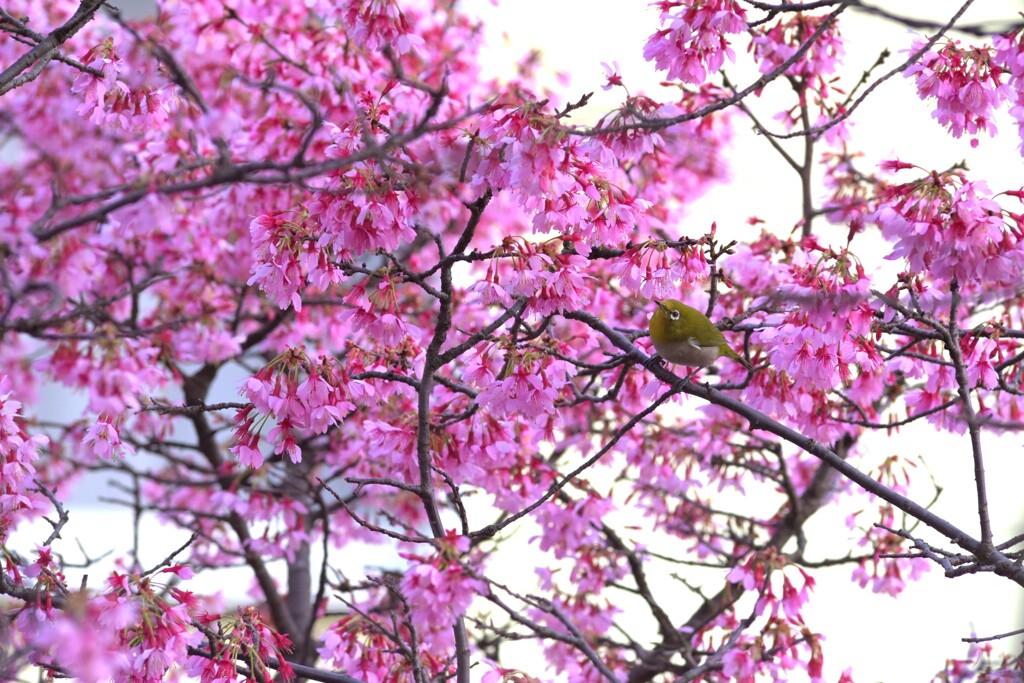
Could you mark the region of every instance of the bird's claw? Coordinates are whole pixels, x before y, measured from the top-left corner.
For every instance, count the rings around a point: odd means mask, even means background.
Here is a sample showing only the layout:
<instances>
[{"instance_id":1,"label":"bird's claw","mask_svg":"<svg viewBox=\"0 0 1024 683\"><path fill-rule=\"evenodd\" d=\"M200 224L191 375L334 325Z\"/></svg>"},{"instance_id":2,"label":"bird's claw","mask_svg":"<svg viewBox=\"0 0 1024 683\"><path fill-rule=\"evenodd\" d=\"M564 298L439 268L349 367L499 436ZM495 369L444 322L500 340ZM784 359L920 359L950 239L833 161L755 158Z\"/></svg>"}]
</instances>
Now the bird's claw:
<instances>
[{"instance_id":1,"label":"bird's claw","mask_svg":"<svg viewBox=\"0 0 1024 683\"><path fill-rule=\"evenodd\" d=\"M701 368L696 368L687 374L683 379L684 383L690 382L692 378L700 372ZM704 383L706 387L708 383Z\"/></svg>"},{"instance_id":2,"label":"bird's claw","mask_svg":"<svg viewBox=\"0 0 1024 683\"><path fill-rule=\"evenodd\" d=\"M649 370L653 370L654 367L664 367L664 358L659 354L654 354L641 364L645 369Z\"/></svg>"}]
</instances>

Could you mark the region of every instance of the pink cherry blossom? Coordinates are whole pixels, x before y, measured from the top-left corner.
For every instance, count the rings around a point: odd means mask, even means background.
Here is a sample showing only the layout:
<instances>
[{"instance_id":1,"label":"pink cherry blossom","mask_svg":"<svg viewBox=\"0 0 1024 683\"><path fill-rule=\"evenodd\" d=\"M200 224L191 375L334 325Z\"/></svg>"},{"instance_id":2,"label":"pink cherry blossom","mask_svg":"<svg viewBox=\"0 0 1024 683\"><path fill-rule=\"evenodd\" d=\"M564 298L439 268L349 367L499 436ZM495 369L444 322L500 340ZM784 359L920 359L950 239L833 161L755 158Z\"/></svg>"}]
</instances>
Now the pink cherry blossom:
<instances>
[{"instance_id":1,"label":"pink cherry blossom","mask_svg":"<svg viewBox=\"0 0 1024 683\"><path fill-rule=\"evenodd\" d=\"M762 73L769 73L791 58L821 25L825 19L825 15L813 16L802 13L784 14L782 19L756 31L751 43L753 54L758 58L759 68ZM845 53L836 22L833 21L813 43L805 54L787 69L786 73L790 76L823 80L835 72L839 61Z\"/></svg>"},{"instance_id":2,"label":"pink cherry blossom","mask_svg":"<svg viewBox=\"0 0 1024 683\"><path fill-rule=\"evenodd\" d=\"M122 442L115 426L107 419L100 417L87 431L83 443L94 456L107 460L134 455L135 451L131 445Z\"/></svg>"},{"instance_id":3,"label":"pink cherry blossom","mask_svg":"<svg viewBox=\"0 0 1024 683\"><path fill-rule=\"evenodd\" d=\"M831 653L836 636L812 601L828 604L831 573L903 605L904 591L934 565L949 575L986 572L1020 583L1019 551L994 498L963 512L932 503L939 482L898 439L921 429L980 438L944 443L956 476L979 477L992 434L1019 433L1024 419L1022 252L1024 190L943 144L914 160L902 145L923 124L913 111L886 119L894 156L872 169L860 127L890 88L917 91L951 137L995 135L999 116L1024 121L1021 31L959 43L960 18L896 80L883 64L853 64L843 46L865 36L861 22L836 8L715 0L655 1L644 54L665 81L643 91L614 62L580 67L616 101L599 106L549 53L510 57L506 71L488 67L489 33L471 4L424 0L160 1L158 11L129 19L74 0L10 0L0 22L0 111L5 169L0 181L0 598L6 614L0 669L93 681L326 679L535 681L853 679ZM657 302L671 297L704 311L753 371L727 357L693 372L654 361L648 322ZM1020 664L984 640L967 651L905 653L964 682L1017 675ZM139 523L131 538L75 542L86 519L79 488L106 484L99 496ZM755 171L759 192L734 183Z\"/></svg>"},{"instance_id":4,"label":"pink cherry blossom","mask_svg":"<svg viewBox=\"0 0 1024 683\"><path fill-rule=\"evenodd\" d=\"M699 0L695 2L677 2L665 0L654 4L658 7L662 25L669 24L650 37L644 48L644 58L654 62L659 70L667 71L667 78L695 84L703 83L708 73L717 71L724 64L725 58L734 59L734 54L726 36L746 30L746 15L744 10L735 0Z\"/></svg>"},{"instance_id":5,"label":"pink cherry blossom","mask_svg":"<svg viewBox=\"0 0 1024 683\"><path fill-rule=\"evenodd\" d=\"M14 398L10 380L6 375L0 374L0 474L0 541L4 540L20 521L44 505L43 496L33 491L33 478L36 473L35 463L39 458L39 449L47 444L46 436L31 436L25 431L21 414L22 404Z\"/></svg>"},{"instance_id":6,"label":"pink cherry blossom","mask_svg":"<svg viewBox=\"0 0 1024 683\"><path fill-rule=\"evenodd\" d=\"M993 62L993 50L987 47L961 48L958 41L950 40L925 52L917 62L906 69L903 75L915 79L919 96L923 99L935 99L938 106L932 116L957 139L965 133L973 137L983 132L993 135L997 132L992 120L994 111L1010 96L1010 91L1001 81L1002 70ZM909 50L916 51L923 46L923 41L917 39ZM975 137L971 145L978 144Z\"/></svg>"},{"instance_id":7,"label":"pink cherry blossom","mask_svg":"<svg viewBox=\"0 0 1024 683\"><path fill-rule=\"evenodd\" d=\"M325 355L313 360L302 349L295 349L284 353L245 382L244 391L253 405L242 409L236 414L236 443L233 448L242 463L257 468L264 461L258 447L259 424L271 417L278 421L267 434L273 442L275 454L286 454L292 462L298 462L303 458L295 437L295 430L307 430L315 434L321 434L340 422L355 406L347 400L333 360ZM304 379L299 382L298 373L304 373Z\"/></svg>"},{"instance_id":8,"label":"pink cherry blossom","mask_svg":"<svg viewBox=\"0 0 1024 683\"><path fill-rule=\"evenodd\" d=\"M993 40L995 51L992 61L1008 75L1007 87L1010 92L1007 97L1011 102L1010 114L1017 123L1018 133L1022 141L1020 149L1024 150L1024 43L1022 39L1024 35L1018 30L1004 36L995 36Z\"/></svg>"},{"instance_id":9,"label":"pink cherry blossom","mask_svg":"<svg viewBox=\"0 0 1024 683\"><path fill-rule=\"evenodd\" d=\"M891 186L885 194L879 208L866 219L876 223L894 246L889 259L906 259L910 268L917 270L928 266L940 280L948 282L954 278L966 283L984 282L988 286L1006 286L1018 280L1024 267L1024 253L1021 246L1021 232L1004 220L1002 207L997 203L984 183L971 181L956 173L934 175L925 182ZM956 241L940 240L940 236L956 236Z\"/></svg>"}]
</instances>

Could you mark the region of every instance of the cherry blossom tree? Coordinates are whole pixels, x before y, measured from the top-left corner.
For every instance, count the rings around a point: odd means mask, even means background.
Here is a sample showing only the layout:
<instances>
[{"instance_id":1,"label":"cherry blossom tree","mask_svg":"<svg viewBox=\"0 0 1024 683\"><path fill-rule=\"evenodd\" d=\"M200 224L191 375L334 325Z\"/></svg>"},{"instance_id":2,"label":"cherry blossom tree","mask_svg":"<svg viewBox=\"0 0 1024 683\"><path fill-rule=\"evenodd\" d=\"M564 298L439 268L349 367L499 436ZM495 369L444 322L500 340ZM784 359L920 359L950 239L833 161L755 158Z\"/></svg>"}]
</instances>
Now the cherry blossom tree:
<instances>
[{"instance_id":1,"label":"cherry blossom tree","mask_svg":"<svg viewBox=\"0 0 1024 683\"><path fill-rule=\"evenodd\" d=\"M10 1L0 7L0 120L7 159L0 185L0 606L0 677L10 680L31 664L48 676L100 681L304 679L331 682L607 680L616 682L823 679L827 632L807 616L818 572L839 566L866 590L897 596L923 572L996 575L1024 587L1024 535L1003 538L987 493L985 436L1019 433L1024 423L1024 191L1014 178L990 185L953 159L941 170L904 158L865 168L858 154L857 108L882 86L916 89L939 125L953 138L1024 137L1024 20L1008 14L999 26L969 25L957 14L924 21L852 0L781 3L748 0L657 1L645 53L667 86L644 95L610 63L606 84L623 102L614 112L593 112L586 92L547 92L528 56L507 83L481 75L482 27L459 3L424 0L161 0L154 15L131 21L98 0ZM732 130L750 125L801 181L790 225L739 225L742 241L687 220L688 206L729 177ZM145 515L190 533L184 546L138 535L113 572L74 583L66 577L75 548L61 533L76 514L67 492L95 471L120 482L109 493L138 522ZM912 452L880 458L861 442L917 422L969 438L970 450L954 455L976 488L976 509L961 519L936 514L926 472ZM656 299L682 298L713 317L755 371L727 360L697 373L655 359L645 328ZM959 652L935 652L940 681L1020 680L1019 634L978 634ZM866 66L845 59L842 25L855 12L915 30ZM244 567L251 581L249 605L188 589L192 580L224 567ZM822 509L840 510L852 541L834 555L806 525ZM393 551L392 566L345 574L338 563L371 543ZM36 398L49 381L85 398L81 412L67 419ZM26 521L48 518L53 532L26 540ZM786 108L765 111L763 93L784 94ZM895 278L876 267L877 254L899 265ZM1011 116L1018 131L996 131L996 117ZM166 559L145 565L142 545Z\"/></svg>"}]
</instances>

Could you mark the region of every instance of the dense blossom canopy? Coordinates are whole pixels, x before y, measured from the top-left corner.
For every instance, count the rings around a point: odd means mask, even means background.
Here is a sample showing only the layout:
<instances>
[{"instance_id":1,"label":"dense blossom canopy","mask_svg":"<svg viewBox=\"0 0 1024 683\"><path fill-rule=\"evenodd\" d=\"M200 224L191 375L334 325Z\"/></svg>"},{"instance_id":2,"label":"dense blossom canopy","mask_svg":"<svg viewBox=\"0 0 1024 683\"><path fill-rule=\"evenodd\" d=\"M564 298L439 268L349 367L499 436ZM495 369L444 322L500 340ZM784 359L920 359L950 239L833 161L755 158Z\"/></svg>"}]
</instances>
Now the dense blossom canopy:
<instances>
[{"instance_id":1,"label":"dense blossom canopy","mask_svg":"<svg viewBox=\"0 0 1024 683\"><path fill-rule=\"evenodd\" d=\"M842 27L857 2L792 4L729 0L656 1L644 54L670 86L645 95L609 64L606 88L623 96L621 108L595 117L584 93L542 91L529 59L507 83L481 75L482 28L458 3L423 0L160 0L153 15L131 21L91 0L15 0L0 8L0 126L5 142L0 197L0 679L14 678L27 666L85 681L266 680L278 674L331 682L532 681L822 680L828 643L806 613L820 568L839 564L861 587L895 596L929 568L952 577L986 570L1024 587L1021 538L997 538L986 494L982 433L1018 433L1024 413L1024 192L1015 179L980 179L955 161L936 171L906 159L859 168L855 109L879 84L915 89L953 139L995 136L998 115L1024 128L1024 41L1019 16L992 30L957 30L957 17L925 23L874 67L846 63ZM729 226L742 242L684 220L688 205L728 178L733 127L752 124L801 180L795 224ZM68 492L92 471L115 479L108 498L191 534L185 546L139 536L108 576L69 581ZM862 437L919 421L971 438L969 451L955 454L977 491L977 517L946 520L911 483L923 473L911 451L880 459L859 449ZM657 362L646 330L654 300L678 298L708 313L755 370L730 361L698 371ZM963 652L931 653L945 680L1018 680L1022 660L983 640ZM189 589L194 576L241 565L252 580L246 605ZM850 524L831 533L851 539L841 556L827 556L804 524L826 505L840 509ZM390 565L346 575L338 565L370 543L392 550ZM84 399L74 415L36 400L47 382ZM757 114L767 88L788 97L787 109ZM28 534L24 522L46 515L53 533ZM753 66L749 83L726 75L742 59ZM533 654L521 660L503 646L525 639ZM873 263L879 243L897 276Z\"/></svg>"}]
</instances>

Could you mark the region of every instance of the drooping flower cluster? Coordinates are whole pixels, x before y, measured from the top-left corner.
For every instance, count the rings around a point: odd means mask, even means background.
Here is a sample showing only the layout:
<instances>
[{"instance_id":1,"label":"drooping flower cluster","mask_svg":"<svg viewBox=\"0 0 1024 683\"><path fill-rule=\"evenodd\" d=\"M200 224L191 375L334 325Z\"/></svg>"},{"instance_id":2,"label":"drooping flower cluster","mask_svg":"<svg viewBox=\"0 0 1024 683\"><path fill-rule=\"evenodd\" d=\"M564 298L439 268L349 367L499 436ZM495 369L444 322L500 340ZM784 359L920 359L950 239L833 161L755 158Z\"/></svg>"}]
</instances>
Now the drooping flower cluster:
<instances>
[{"instance_id":1,"label":"drooping flower cluster","mask_svg":"<svg viewBox=\"0 0 1024 683\"><path fill-rule=\"evenodd\" d=\"M593 245L620 245L630 240L637 226L645 224L651 204L649 200L625 189L618 181L617 159L601 139L576 140L565 136L559 129L557 119L533 101L516 107L497 108L483 117L475 139L485 152L469 169L473 175L468 187L475 191L506 190L510 196L531 218L534 231L541 233L556 232L566 237L580 254L587 255Z\"/></svg>"},{"instance_id":2,"label":"drooping flower cluster","mask_svg":"<svg viewBox=\"0 0 1024 683\"><path fill-rule=\"evenodd\" d=\"M695 247L670 249L664 242L649 242L628 249L620 256L612 260L610 270L618 279L620 285L636 297L653 300L661 300L675 297L681 285L693 285L705 279L708 274L708 266L703 249Z\"/></svg>"},{"instance_id":3,"label":"drooping flower cluster","mask_svg":"<svg viewBox=\"0 0 1024 683\"><path fill-rule=\"evenodd\" d=\"M965 133L972 137L972 146L977 145L977 135L982 133L997 134L993 119L994 112L1010 95L1009 89L1001 82L1002 70L993 58L993 49L988 47L961 48L958 41L950 40L929 50L903 72L907 78L914 78L920 99L936 99L936 106L933 117L955 137L959 138ZM911 51L915 52L925 45L921 39L912 44Z\"/></svg>"},{"instance_id":4,"label":"drooping flower cluster","mask_svg":"<svg viewBox=\"0 0 1024 683\"><path fill-rule=\"evenodd\" d=\"M21 403L14 399L10 381L6 375L0 373L0 473L0 543L4 542L18 522L40 507L43 501L42 495L31 491L35 486L33 476L36 472L34 463L39 459L39 448L48 442L44 436L30 436L24 429L21 413Z\"/></svg>"},{"instance_id":5,"label":"drooping flower cluster","mask_svg":"<svg viewBox=\"0 0 1024 683\"><path fill-rule=\"evenodd\" d=\"M667 78L680 80L685 83L702 84L709 74L718 71L727 57L734 60L734 54L727 35L743 32L747 27L745 10L734 0L695 0L677 1L663 0L656 4L660 12L661 25L669 24L650 37L644 48L644 57L662 71L667 71Z\"/></svg>"},{"instance_id":6,"label":"drooping flower cluster","mask_svg":"<svg viewBox=\"0 0 1024 683\"><path fill-rule=\"evenodd\" d=\"M777 20L753 31L751 50L763 75L773 73L793 58L799 50L806 49L802 56L789 64L785 71L789 84L800 93L799 101L774 116L790 130L803 127L810 123L815 127L825 126L824 141L832 145L839 146L850 139L849 122L839 117L846 109L845 94L836 71L845 50L838 23L823 15L816 16L796 13L784 15ZM812 114L814 118L807 122L808 114Z\"/></svg>"},{"instance_id":7,"label":"drooping flower cluster","mask_svg":"<svg viewBox=\"0 0 1024 683\"><path fill-rule=\"evenodd\" d=\"M264 463L264 456L260 449L260 433L262 425L272 418L276 423L269 431L267 437L274 445L274 455L287 455L293 463L301 462L302 454L297 442L296 429L321 434L339 423L355 406L347 399L335 361L329 356L309 357L303 348L285 351L245 382L243 392L252 403L236 413L236 442L232 449L243 465L258 468Z\"/></svg>"},{"instance_id":8,"label":"drooping flower cluster","mask_svg":"<svg viewBox=\"0 0 1024 683\"><path fill-rule=\"evenodd\" d=\"M1024 155L1024 31L1018 30L1007 35L993 37L995 51L993 62L999 65L1008 76L1006 86L1009 91L1012 105L1009 113L1016 121L1021 142L1019 148Z\"/></svg>"},{"instance_id":9,"label":"drooping flower cluster","mask_svg":"<svg viewBox=\"0 0 1024 683\"><path fill-rule=\"evenodd\" d=\"M140 398L148 395L166 382L167 376L156 361L161 350L149 341L130 339L117 339L90 344L76 342L59 344L53 351L52 355L38 362L37 367L45 370L55 379L71 388L89 390L88 409L98 414L118 415L129 409L136 409L141 405Z\"/></svg>"},{"instance_id":10,"label":"drooping flower cluster","mask_svg":"<svg viewBox=\"0 0 1024 683\"><path fill-rule=\"evenodd\" d=\"M658 102L643 95L628 98L622 106L601 119L599 127L608 131L598 137L605 149L592 144L592 155L602 160L606 169L622 168L628 175L628 184L638 199L617 208L617 195L626 196L621 186L596 206L615 208L618 214L628 218L630 213L623 209L643 208L643 221L637 223L637 229L649 225L660 225L672 235L676 232L688 204L729 176L728 166L723 156L731 138L732 120L728 110L693 120L686 120L677 126L655 131L642 130L648 120L684 118L711 105L729 93L714 84L705 84L697 88L681 87L678 101ZM620 179L614 185L624 185Z\"/></svg>"},{"instance_id":11,"label":"drooping flower cluster","mask_svg":"<svg viewBox=\"0 0 1024 683\"><path fill-rule=\"evenodd\" d=\"M133 455L135 451L131 445L123 442L114 424L107 418L100 417L87 431L82 443L93 456L107 460Z\"/></svg>"},{"instance_id":12,"label":"drooping flower cluster","mask_svg":"<svg viewBox=\"0 0 1024 683\"><path fill-rule=\"evenodd\" d=\"M200 642L201 634L191 628L191 618L199 607L199 602L192 593L177 587L159 584L147 577L138 577L116 573L108 581L110 601L114 601L119 597L126 597L136 604L139 611L138 621L129 623L121 632L122 641L131 645L128 651L129 665L120 680L158 681L163 679L170 668L188 659L188 648ZM174 565L160 571L183 580L194 576L188 566Z\"/></svg>"},{"instance_id":13,"label":"drooping flower cluster","mask_svg":"<svg viewBox=\"0 0 1024 683\"><path fill-rule=\"evenodd\" d=\"M358 331L360 338L376 343L383 350L397 350L408 344L414 346L421 340L422 332L408 317L402 315L397 281L385 275L378 279L372 290L368 281L364 281L354 286L344 298L344 302L351 307L339 314L339 320L348 322L352 331Z\"/></svg>"},{"instance_id":14,"label":"drooping flower cluster","mask_svg":"<svg viewBox=\"0 0 1024 683\"><path fill-rule=\"evenodd\" d=\"M894 511L891 507L881 510L877 520L863 520L870 526L863 530L863 537L857 542L860 546L873 549L872 557L858 563L851 575L851 579L863 588L870 588L872 592L897 597L905 590L908 581L917 581L928 570L930 565L924 562L904 557L883 557L888 554L899 554L899 543L881 529L871 525L871 521L889 527L894 523ZM856 515L851 515L846 522L849 527L853 529L857 521Z\"/></svg>"},{"instance_id":15,"label":"drooping flower cluster","mask_svg":"<svg viewBox=\"0 0 1024 683\"><path fill-rule=\"evenodd\" d=\"M797 568L795 578L783 559L772 552L751 554L745 561L734 566L727 577L730 583L741 585L746 591L755 592L757 596L753 614L766 619L762 628L763 639L759 640L745 637L723 657L723 671L737 680L752 681L757 679L756 673L767 674L774 678L780 676L788 667L778 665L777 661L760 659L756 654L762 645L775 648L786 653L784 659L792 657L797 666L804 668L812 681L822 681L824 659L819 637L805 626L802 612L815 586L815 580L804 570ZM781 577L781 596L777 593Z\"/></svg>"},{"instance_id":16,"label":"drooping flower cluster","mask_svg":"<svg viewBox=\"0 0 1024 683\"><path fill-rule=\"evenodd\" d=\"M948 172L889 187L883 192L879 206L867 219L877 225L893 247L888 259L904 259L912 272L929 272L940 288L955 279L970 286L992 287L1015 287L1024 272L1024 229L1004 219L1004 211L983 182L967 180L960 172Z\"/></svg>"},{"instance_id":17,"label":"drooping flower cluster","mask_svg":"<svg viewBox=\"0 0 1024 683\"><path fill-rule=\"evenodd\" d=\"M780 67L794 55L820 27L827 17L809 15L801 13L792 13L764 28L758 29L751 41L753 54L757 59L761 73L768 73ZM806 53L787 68L786 75L823 82L828 77L835 73L839 62L846 53L835 21L832 21L810 45Z\"/></svg>"},{"instance_id":18,"label":"drooping flower cluster","mask_svg":"<svg viewBox=\"0 0 1024 683\"><path fill-rule=\"evenodd\" d=\"M412 49L423 46L424 40L416 34L397 0L349 0L339 3L320 1L315 4L319 14L333 17L347 28L351 40L367 49L376 51L382 46L387 46L401 55Z\"/></svg>"},{"instance_id":19,"label":"drooping flower cluster","mask_svg":"<svg viewBox=\"0 0 1024 683\"><path fill-rule=\"evenodd\" d=\"M806 432L830 442L851 431L850 427L834 420L834 416L847 410L830 393L838 386L863 401L869 415L871 403L883 389L876 381L882 358L872 338L873 311L869 299L870 280L851 253L823 247L812 239L806 239L790 257L779 258L777 240L764 235L751 249L743 245L728 261L734 282L752 291L766 293L761 303L775 311L764 316L764 324L751 336L755 346L763 349L774 377L768 382L763 374L754 378L758 390L747 392L745 399L768 414L792 416Z\"/></svg>"},{"instance_id":20,"label":"drooping flower cluster","mask_svg":"<svg viewBox=\"0 0 1024 683\"><path fill-rule=\"evenodd\" d=\"M286 214L260 216L253 220L250 227L255 254L253 272L247 284L257 284L271 300L281 308L291 306L298 310L302 308L300 292L308 282L315 290L322 291L343 279L341 273L330 260L328 254L317 245L315 236L304 217L291 218Z\"/></svg>"},{"instance_id":21,"label":"drooping flower cluster","mask_svg":"<svg viewBox=\"0 0 1024 683\"><path fill-rule=\"evenodd\" d=\"M319 656L337 671L343 671L356 678L371 683L382 683L408 670L410 666L393 650L392 642L379 624L360 615L348 615L334 622L322 637L322 644L318 650ZM446 670L428 655L421 658L429 664L436 664L428 669L435 675Z\"/></svg>"},{"instance_id":22,"label":"drooping flower cluster","mask_svg":"<svg viewBox=\"0 0 1024 683\"><path fill-rule=\"evenodd\" d=\"M236 680L239 675L238 661L245 661L248 665L248 680L267 680L278 677L284 681L292 680L295 675L292 667L284 657L292 651L292 643L288 638L267 625L265 618L253 607L238 608L236 615L203 614L198 620L205 626L218 634L210 655L195 654L189 657L185 668L187 673L203 683L217 683L228 680ZM273 662L274 670L269 667Z\"/></svg>"},{"instance_id":23,"label":"drooping flower cluster","mask_svg":"<svg viewBox=\"0 0 1024 683\"><path fill-rule=\"evenodd\" d=\"M32 648L34 663L58 665L66 674L83 681L125 680L131 669L130 655L124 651L123 629L138 622L139 612L136 604L108 593L93 599L84 593L70 595L68 608L55 610L51 604L40 604L19 614L18 625L26 644ZM53 588L62 578L49 548L39 548L36 561L24 572L41 588Z\"/></svg>"},{"instance_id":24,"label":"drooping flower cluster","mask_svg":"<svg viewBox=\"0 0 1024 683\"><path fill-rule=\"evenodd\" d=\"M449 530L444 538L438 541L439 551L430 557L407 555L413 563L402 578L400 589L408 605L410 622L416 628L419 637L426 647L440 653L450 648L453 643L452 623L465 614L474 596L487 593L486 584L478 578L464 565L469 551L469 539Z\"/></svg>"},{"instance_id":25,"label":"drooping flower cluster","mask_svg":"<svg viewBox=\"0 0 1024 683\"><path fill-rule=\"evenodd\" d=\"M25 577L33 580L42 597L55 590L63 596L64 605L58 610L52 602L43 602L18 614L18 625L26 643L33 648L34 664L58 667L69 676L92 683L102 681L155 683L164 679L170 669L186 661L188 648L202 641L202 634L191 629L191 620L200 603L190 592L177 587L177 581L192 578L192 571L184 565L172 565L159 571L163 579L174 577L173 581L157 582L151 577L115 572L108 578L105 592L94 597L68 591L65 579L48 548L39 548L36 561L24 569Z\"/></svg>"},{"instance_id":26,"label":"drooping flower cluster","mask_svg":"<svg viewBox=\"0 0 1024 683\"><path fill-rule=\"evenodd\" d=\"M506 360L506 368L498 378L477 395L477 403L499 418L518 415L528 419L534 419L555 414L556 401L567 391L569 381L576 371L571 364L550 355L528 349L524 352L512 351L513 355Z\"/></svg>"},{"instance_id":27,"label":"drooping flower cluster","mask_svg":"<svg viewBox=\"0 0 1024 683\"><path fill-rule=\"evenodd\" d=\"M91 123L114 128L137 128L145 130L160 130L164 127L175 103L174 90L170 85L154 88L148 86L138 89L133 89L119 78L123 63L110 38L87 52L82 61L91 69L102 74L82 73L76 79L70 90L83 98L77 113L87 117Z\"/></svg>"}]
</instances>

